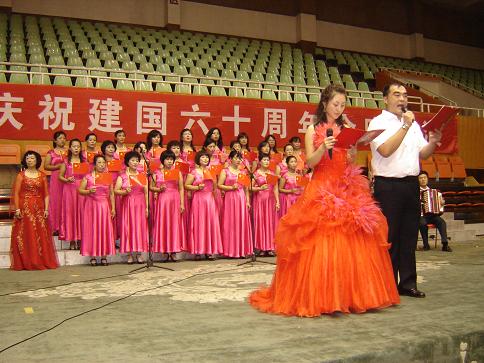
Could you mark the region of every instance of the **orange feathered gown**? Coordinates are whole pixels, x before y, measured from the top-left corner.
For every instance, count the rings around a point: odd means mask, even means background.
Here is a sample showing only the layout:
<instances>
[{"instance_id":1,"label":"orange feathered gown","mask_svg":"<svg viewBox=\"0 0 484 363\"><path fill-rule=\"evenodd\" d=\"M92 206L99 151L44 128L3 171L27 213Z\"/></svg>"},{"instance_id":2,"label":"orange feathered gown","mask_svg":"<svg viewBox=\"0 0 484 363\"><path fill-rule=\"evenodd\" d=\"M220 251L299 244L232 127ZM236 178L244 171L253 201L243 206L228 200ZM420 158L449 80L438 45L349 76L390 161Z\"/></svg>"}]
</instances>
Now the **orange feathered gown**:
<instances>
[{"instance_id":1,"label":"orange feathered gown","mask_svg":"<svg viewBox=\"0 0 484 363\"><path fill-rule=\"evenodd\" d=\"M250 304L263 312L300 316L312 317L335 312L354 313L361 313L371 309L383 308L396 304L400 301L394 278L387 242L388 230L386 220L370 193L368 179L362 175L360 169L347 161L346 151L335 148L331 161L326 153L315 169L312 179L303 194L280 221L275 238L277 257L277 264L271 285L252 292L249 297ZM326 124L316 126L314 141L315 148L319 147L326 136ZM335 128L334 134L337 138L339 129Z\"/></svg>"}]
</instances>

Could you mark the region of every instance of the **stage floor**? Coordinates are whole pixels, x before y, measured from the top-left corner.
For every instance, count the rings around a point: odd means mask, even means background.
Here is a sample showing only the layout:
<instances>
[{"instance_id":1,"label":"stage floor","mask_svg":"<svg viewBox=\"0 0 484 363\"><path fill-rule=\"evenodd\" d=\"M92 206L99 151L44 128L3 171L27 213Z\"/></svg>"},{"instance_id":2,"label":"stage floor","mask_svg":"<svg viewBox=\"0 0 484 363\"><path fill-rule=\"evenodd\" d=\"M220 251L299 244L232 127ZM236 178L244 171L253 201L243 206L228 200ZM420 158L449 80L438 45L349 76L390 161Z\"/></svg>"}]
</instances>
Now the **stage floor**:
<instances>
[{"instance_id":1,"label":"stage floor","mask_svg":"<svg viewBox=\"0 0 484 363\"><path fill-rule=\"evenodd\" d=\"M270 281L274 266L265 264L237 266L243 260L190 261L159 265L174 268L174 272L157 269L127 275L129 271L139 265L112 265L107 267L73 266L38 272L0 270L0 350L48 329L53 329L0 353L0 362L147 362L370 362L484 362L484 239L472 242L452 243L453 253L445 253L439 250L417 252L419 279L419 288L428 293L425 299L402 298L401 305L380 311L357 315L336 314L317 318L298 318L263 314L251 308L246 301L247 294L259 285Z\"/></svg>"}]
</instances>

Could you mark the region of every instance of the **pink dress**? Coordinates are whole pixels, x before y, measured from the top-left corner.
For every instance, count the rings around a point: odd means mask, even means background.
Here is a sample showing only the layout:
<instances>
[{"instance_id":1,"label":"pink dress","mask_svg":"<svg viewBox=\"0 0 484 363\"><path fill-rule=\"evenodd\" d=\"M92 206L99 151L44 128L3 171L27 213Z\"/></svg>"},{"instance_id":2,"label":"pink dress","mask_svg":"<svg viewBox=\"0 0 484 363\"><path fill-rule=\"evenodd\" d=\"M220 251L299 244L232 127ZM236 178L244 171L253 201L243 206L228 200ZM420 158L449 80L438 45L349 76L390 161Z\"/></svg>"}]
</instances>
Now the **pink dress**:
<instances>
[{"instance_id":1,"label":"pink dress","mask_svg":"<svg viewBox=\"0 0 484 363\"><path fill-rule=\"evenodd\" d=\"M222 191L217 188L215 191L215 201L217 209L218 214L220 219L219 221L222 226L223 211L223 207L224 203L223 199L223 195ZM210 166L215 165L220 165L221 163L219 156L221 153L219 149L217 147L218 152L213 154L210 160ZM218 176L216 178L218 181Z\"/></svg>"},{"instance_id":2,"label":"pink dress","mask_svg":"<svg viewBox=\"0 0 484 363\"><path fill-rule=\"evenodd\" d=\"M82 232L83 237L81 249L81 255L86 256L103 256L115 254L115 244L113 220L111 216L110 199L110 186L97 184L92 174L86 175L87 185L86 190L96 186L96 192L85 196Z\"/></svg>"},{"instance_id":3,"label":"pink dress","mask_svg":"<svg viewBox=\"0 0 484 363\"><path fill-rule=\"evenodd\" d=\"M280 176L284 176L287 172L288 170L287 164L286 164L282 162L278 164L278 166L280 170Z\"/></svg>"},{"instance_id":4,"label":"pink dress","mask_svg":"<svg viewBox=\"0 0 484 363\"><path fill-rule=\"evenodd\" d=\"M171 180L165 181L163 171L157 170L154 175L157 189L164 183L166 189L158 194L157 198L154 201L154 205L152 210L153 218L153 225L152 229L153 241L153 252L170 253L174 253L182 251L185 247L185 228L180 210L180 195L178 187L178 181Z\"/></svg>"},{"instance_id":5,"label":"pink dress","mask_svg":"<svg viewBox=\"0 0 484 363\"><path fill-rule=\"evenodd\" d=\"M184 196L185 200L185 211L182 216L184 223L186 234L187 237L190 226L190 216L192 193L191 191L185 190ZM183 162L190 164L189 165L189 172L192 172L195 168L196 166L194 161L192 160L188 160L188 153L187 151L183 151L180 156ZM187 174L183 176L183 181L185 184Z\"/></svg>"},{"instance_id":6,"label":"pink dress","mask_svg":"<svg viewBox=\"0 0 484 363\"><path fill-rule=\"evenodd\" d=\"M272 251L275 249L274 242L274 236L278 221L278 218L276 208L276 202L273 190L274 186L268 184L268 189L256 192L254 192L253 203L254 232L255 248L261 251ZM261 171L257 171L254 175L256 186L260 187L266 183L266 177L259 172Z\"/></svg>"},{"instance_id":7,"label":"pink dress","mask_svg":"<svg viewBox=\"0 0 484 363\"><path fill-rule=\"evenodd\" d=\"M190 228L188 234L188 251L193 254L221 254L223 250L218 213L216 208L215 201L213 194L213 181L205 179L195 170L192 174L194 177L193 185L196 186L203 183L204 187L202 190L192 191L192 199L190 219Z\"/></svg>"},{"instance_id":8,"label":"pink dress","mask_svg":"<svg viewBox=\"0 0 484 363\"><path fill-rule=\"evenodd\" d=\"M59 239L66 241L77 241L82 240L82 217L84 213L84 197L79 194L78 190L81 181L84 176L85 175L73 174L73 164L67 161L66 160L65 166L66 164L65 179L74 176L75 180L73 183L64 183L61 208L61 224L59 234Z\"/></svg>"},{"instance_id":9,"label":"pink dress","mask_svg":"<svg viewBox=\"0 0 484 363\"><path fill-rule=\"evenodd\" d=\"M135 183L131 187L131 192L124 196L122 196L121 209L120 228L120 253L143 252L147 252L148 248L148 225L146 215L146 203L144 191L144 187ZM122 178L122 188L124 189L128 187L130 183L127 174L124 173L119 176Z\"/></svg>"},{"instance_id":10,"label":"pink dress","mask_svg":"<svg viewBox=\"0 0 484 363\"><path fill-rule=\"evenodd\" d=\"M287 212L290 206L294 204L297 200L301 194L302 190L298 186L296 182L296 176L292 176L286 173L283 177L286 181L285 182L284 189L291 189L298 188L299 191L295 194L294 193L288 194L280 192L279 196L280 200L280 206L279 217L282 218Z\"/></svg>"},{"instance_id":11,"label":"pink dress","mask_svg":"<svg viewBox=\"0 0 484 363\"><path fill-rule=\"evenodd\" d=\"M58 179L59 174L59 170L54 170L56 171L52 171L49 182L49 208L48 206L49 214L49 221L53 232L60 232L61 220L61 212L62 198L64 183ZM51 165L58 165L64 163L64 157L58 154L53 150L49 150L48 155L52 156L51 157Z\"/></svg>"},{"instance_id":12,"label":"pink dress","mask_svg":"<svg viewBox=\"0 0 484 363\"><path fill-rule=\"evenodd\" d=\"M241 185L239 189L231 191L225 191L222 232L223 247L224 255L230 257L244 257L253 254L252 231L249 212L246 203L246 198L244 189ZM236 184L238 175L234 173L228 168L225 169L226 177L224 185L231 186Z\"/></svg>"}]
</instances>

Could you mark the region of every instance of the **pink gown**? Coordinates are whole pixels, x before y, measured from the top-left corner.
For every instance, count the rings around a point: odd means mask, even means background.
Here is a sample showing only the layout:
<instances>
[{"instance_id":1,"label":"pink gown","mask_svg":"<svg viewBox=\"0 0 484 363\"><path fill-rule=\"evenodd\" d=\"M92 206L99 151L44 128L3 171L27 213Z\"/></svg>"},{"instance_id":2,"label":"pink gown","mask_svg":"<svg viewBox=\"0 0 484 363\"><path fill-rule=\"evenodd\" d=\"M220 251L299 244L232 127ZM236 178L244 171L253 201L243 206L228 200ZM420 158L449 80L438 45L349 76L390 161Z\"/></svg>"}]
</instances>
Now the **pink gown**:
<instances>
[{"instance_id":1,"label":"pink gown","mask_svg":"<svg viewBox=\"0 0 484 363\"><path fill-rule=\"evenodd\" d=\"M180 195L178 187L178 181L171 180L165 181L163 171L157 170L154 175L156 183L156 187L160 187L163 183L166 188L164 191L160 192L154 201L154 205L152 210L153 218L153 225L152 229L153 241L153 252L168 253L174 253L182 251L185 247L185 228L180 210Z\"/></svg>"},{"instance_id":2,"label":"pink gown","mask_svg":"<svg viewBox=\"0 0 484 363\"><path fill-rule=\"evenodd\" d=\"M291 189L298 188L299 192L295 194L288 194L280 192L279 194L280 202L280 207L279 216L282 218L287 212L290 206L294 204L302 193L302 190L298 186L296 182L296 176L292 176L286 173L283 177L286 181L283 189Z\"/></svg>"},{"instance_id":3,"label":"pink gown","mask_svg":"<svg viewBox=\"0 0 484 363\"><path fill-rule=\"evenodd\" d=\"M246 198L244 189L241 185L239 189L231 191L225 191L223 216L222 235L224 255L230 257L244 257L253 254L252 231L249 212L246 203ZM225 185L231 186L237 183L237 174L232 173L228 167L225 171L226 174Z\"/></svg>"},{"instance_id":4,"label":"pink gown","mask_svg":"<svg viewBox=\"0 0 484 363\"><path fill-rule=\"evenodd\" d=\"M268 184L268 189L256 192L254 192L253 203L254 232L255 248L261 251L272 251L275 249L274 242L274 237L278 221L278 217L276 209L276 202L273 190L274 186ZM257 170L254 175L256 186L260 187L266 183L266 177Z\"/></svg>"},{"instance_id":5,"label":"pink gown","mask_svg":"<svg viewBox=\"0 0 484 363\"><path fill-rule=\"evenodd\" d=\"M64 183L58 179L59 174L59 170L54 170L56 171L52 171L49 182L49 220L51 228L53 232L60 232L61 220L61 212L62 198ZM54 150L50 150L47 154L51 156L51 165L58 165L64 163L64 158L62 155L58 155Z\"/></svg>"},{"instance_id":6,"label":"pink gown","mask_svg":"<svg viewBox=\"0 0 484 363\"><path fill-rule=\"evenodd\" d=\"M186 234L187 237L188 233L190 226L190 218L191 202L191 198L192 192L187 190L186 189L184 194L185 202L185 211L182 216L184 223ZM195 162L192 160L188 160L188 153L185 151L180 155L182 160L183 161L189 164L189 172L192 172L195 168ZM185 183L187 175L183 175L183 182Z\"/></svg>"},{"instance_id":7,"label":"pink gown","mask_svg":"<svg viewBox=\"0 0 484 363\"><path fill-rule=\"evenodd\" d=\"M66 167L65 176L66 179L74 175L75 183L64 183L61 210L61 227L59 233L59 239L66 241L77 241L82 240L82 219L84 212L84 198L78 191L83 175L73 174L73 164L67 161L65 163Z\"/></svg>"},{"instance_id":8,"label":"pink gown","mask_svg":"<svg viewBox=\"0 0 484 363\"><path fill-rule=\"evenodd\" d=\"M215 201L217 210L220 220L219 219L220 225L222 225L224 198L222 191L217 188L215 191ZM221 162L219 156L222 152L217 148L210 160L210 166L215 165L221 165ZM218 181L218 176L216 178Z\"/></svg>"},{"instance_id":9,"label":"pink gown","mask_svg":"<svg viewBox=\"0 0 484 363\"><path fill-rule=\"evenodd\" d=\"M83 239L81 249L81 255L86 256L103 256L115 254L115 241L113 221L111 216L110 197L110 187L106 185L96 184L92 174L86 175L87 185L86 190L96 186L96 192L85 196L82 230Z\"/></svg>"},{"instance_id":10,"label":"pink gown","mask_svg":"<svg viewBox=\"0 0 484 363\"><path fill-rule=\"evenodd\" d=\"M192 191L192 199L190 219L190 227L188 235L188 251L192 254L221 254L223 250L220 227L219 218L213 194L213 181L205 179L195 170L192 174L194 177L193 185L196 186L203 183L204 187L202 190Z\"/></svg>"},{"instance_id":11,"label":"pink gown","mask_svg":"<svg viewBox=\"0 0 484 363\"><path fill-rule=\"evenodd\" d=\"M120 253L143 252L147 252L148 248L148 225L146 215L146 201L143 186L134 183L131 187L131 192L126 195L122 196L121 209L120 228ZM122 178L122 188L124 189L128 187L130 183L127 174L124 173L119 176Z\"/></svg>"},{"instance_id":12,"label":"pink gown","mask_svg":"<svg viewBox=\"0 0 484 363\"><path fill-rule=\"evenodd\" d=\"M288 169L287 165L284 163L282 162L278 164L278 166L280 170L280 176L283 176L287 173Z\"/></svg>"}]
</instances>

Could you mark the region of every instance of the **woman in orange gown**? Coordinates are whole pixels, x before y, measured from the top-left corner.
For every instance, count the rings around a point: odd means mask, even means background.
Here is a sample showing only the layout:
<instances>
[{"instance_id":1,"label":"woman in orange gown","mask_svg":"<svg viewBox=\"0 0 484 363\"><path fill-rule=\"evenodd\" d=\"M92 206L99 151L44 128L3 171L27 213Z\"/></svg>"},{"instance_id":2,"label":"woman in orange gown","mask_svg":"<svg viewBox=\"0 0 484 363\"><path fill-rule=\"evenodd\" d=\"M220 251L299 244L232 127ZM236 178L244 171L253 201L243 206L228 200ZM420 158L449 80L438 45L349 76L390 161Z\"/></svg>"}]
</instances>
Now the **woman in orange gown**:
<instances>
[{"instance_id":1,"label":"woman in orange gown","mask_svg":"<svg viewBox=\"0 0 484 363\"><path fill-rule=\"evenodd\" d=\"M58 267L58 263L48 219L49 189L46 177L43 173L38 170L41 164L41 157L37 152L31 151L27 151L24 156L22 161L22 165L25 170L18 174L15 182L14 191L15 215L12 229L10 254L11 258L11 269L16 270L36 270L53 269Z\"/></svg>"},{"instance_id":2,"label":"woman in orange gown","mask_svg":"<svg viewBox=\"0 0 484 363\"><path fill-rule=\"evenodd\" d=\"M386 220L370 193L368 180L355 165L351 163L348 151L333 147L344 124L342 116L346 103L346 92L343 87L330 85L322 93L315 124L309 127L306 134L307 165L314 168L313 178L302 195L280 221L275 237L277 264L271 285L252 292L249 297L250 304L263 312L312 317L335 312L361 313L371 309L383 308L399 303L399 296L395 285L390 257L388 251ZM334 137L326 137L327 128L333 128ZM333 149L330 159L328 149Z\"/></svg>"}]
</instances>

